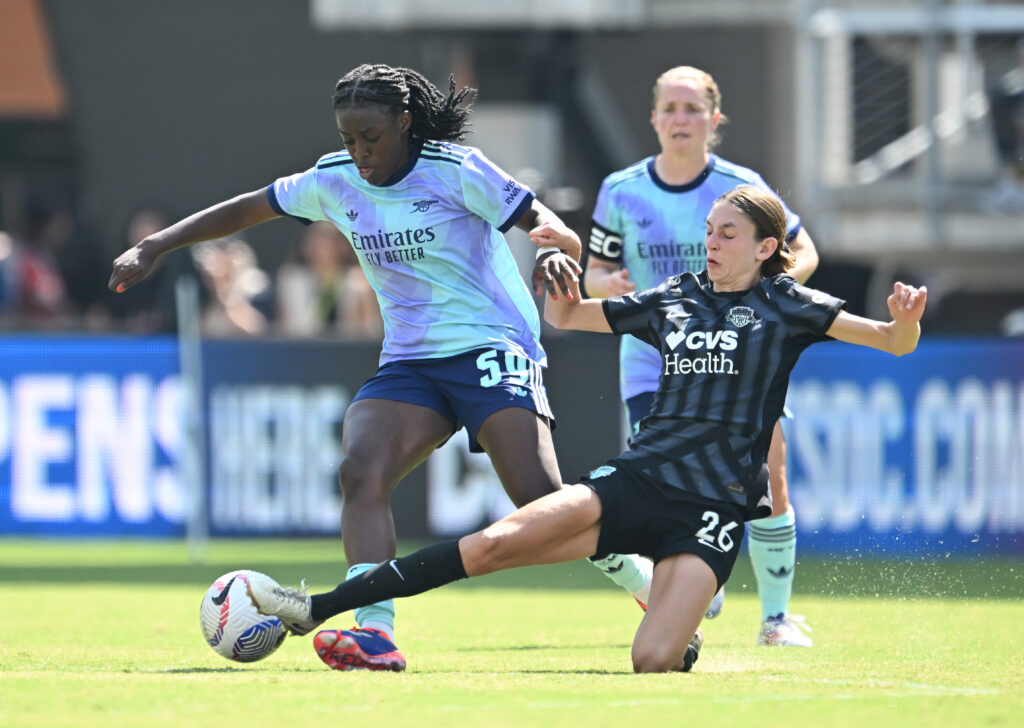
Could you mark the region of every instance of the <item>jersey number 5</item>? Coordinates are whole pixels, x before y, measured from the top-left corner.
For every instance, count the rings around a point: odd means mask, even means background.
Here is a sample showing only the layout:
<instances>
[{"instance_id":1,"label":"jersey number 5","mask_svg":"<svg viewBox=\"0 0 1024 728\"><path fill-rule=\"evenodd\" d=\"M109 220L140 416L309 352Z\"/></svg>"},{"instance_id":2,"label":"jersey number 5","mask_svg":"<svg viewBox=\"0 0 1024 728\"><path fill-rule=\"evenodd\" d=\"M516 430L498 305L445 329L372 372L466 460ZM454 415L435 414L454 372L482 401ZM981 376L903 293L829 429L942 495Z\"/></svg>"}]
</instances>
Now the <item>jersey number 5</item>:
<instances>
[{"instance_id":1,"label":"jersey number 5","mask_svg":"<svg viewBox=\"0 0 1024 728\"><path fill-rule=\"evenodd\" d=\"M492 349L480 354L476 360L477 368L485 374L479 379L482 387L491 387L497 385L502 381L502 371L498 351ZM522 385L528 382L530 373L526 358L514 354L510 352L503 352L505 369L509 382L516 385Z\"/></svg>"},{"instance_id":2,"label":"jersey number 5","mask_svg":"<svg viewBox=\"0 0 1024 728\"><path fill-rule=\"evenodd\" d=\"M707 524L696 533L696 537L705 545L727 553L736 545L729 532L738 526L738 522L732 521L719 528L720 518L718 513L711 511L705 511L701 518ZM718 528L717 537L712 533Z\"/></svg>"}]
</instances>

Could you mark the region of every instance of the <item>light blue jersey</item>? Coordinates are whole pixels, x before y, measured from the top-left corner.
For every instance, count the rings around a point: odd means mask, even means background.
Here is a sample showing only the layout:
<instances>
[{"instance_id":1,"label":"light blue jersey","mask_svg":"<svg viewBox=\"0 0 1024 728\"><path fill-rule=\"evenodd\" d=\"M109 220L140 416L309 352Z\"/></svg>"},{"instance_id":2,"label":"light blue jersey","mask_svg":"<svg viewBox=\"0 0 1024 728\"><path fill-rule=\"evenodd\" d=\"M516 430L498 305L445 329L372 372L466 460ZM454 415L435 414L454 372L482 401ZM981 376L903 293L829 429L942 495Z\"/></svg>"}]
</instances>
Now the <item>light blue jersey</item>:
<instances>
[{"instance_id":1,"label":"light blue jersey","mask_svg":"<svg viewBox=\"0 0 1024 728\"><path fill-rule=\"evenodd\" d=\"M750 184L775 194L757 172L711 155L709 164L693 182L685 185L668 185L657 176L653 156L605 177L596 202L588 252L600 260L617 263L627 270L638 291L655 288L671 275L701 272L706 266L706 218L714 201L722 194L741 185ZM620 353L620 387L623 401L642 393L656 391L661 365L659 353L654 347L631 336L621 338ZM792 239L799 231L802 221L782 203L786 211L788 239Z\"/></svg>"},{"instance_id":2,"label":"light blue jersey","mask_svg":"<svg viewBox=\"0 0 1024 728\"><path fill-rule=\"evenodd\" d=\"M507 351L546 366L546 356L539 342L540 328L538 310L502 234L513 226L532 204L535 194L489 161L477 148L428 140L414 148L408 165L379 187L362 179L347 151L328 154L307 171L278 179L267 189L270 202L277 212L309 221L329 221L347 236L379 301L385 329L380 365L392 360L449 357L483 347Z\"/></svg>"}]
</instances>

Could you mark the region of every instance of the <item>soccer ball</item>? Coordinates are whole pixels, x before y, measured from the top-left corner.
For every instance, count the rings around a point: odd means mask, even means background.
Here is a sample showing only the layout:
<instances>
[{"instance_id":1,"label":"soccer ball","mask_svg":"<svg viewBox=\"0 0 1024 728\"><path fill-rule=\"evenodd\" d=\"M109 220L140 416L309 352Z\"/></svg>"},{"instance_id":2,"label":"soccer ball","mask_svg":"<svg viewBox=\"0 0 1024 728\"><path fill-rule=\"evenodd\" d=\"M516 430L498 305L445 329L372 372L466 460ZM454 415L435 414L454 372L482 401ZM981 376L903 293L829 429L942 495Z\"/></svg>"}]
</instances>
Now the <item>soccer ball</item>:
<instances>
[{"instance_id":1,"label":"soccer ball","mask_svg":"<svg viewBox=\"0 0 1024 728\"><path fill-rule=\"evenodd\" d=\"M263 659L277 650L287 635L286 628L278 618L260 613L252 600L249 590L249 576L259 573L247 570L237 570L225 574L214 581L203 597L200 609L200 623L203 635L208 644L221 656L239 662L253 662Z\"/></svg>"}]
</instances>

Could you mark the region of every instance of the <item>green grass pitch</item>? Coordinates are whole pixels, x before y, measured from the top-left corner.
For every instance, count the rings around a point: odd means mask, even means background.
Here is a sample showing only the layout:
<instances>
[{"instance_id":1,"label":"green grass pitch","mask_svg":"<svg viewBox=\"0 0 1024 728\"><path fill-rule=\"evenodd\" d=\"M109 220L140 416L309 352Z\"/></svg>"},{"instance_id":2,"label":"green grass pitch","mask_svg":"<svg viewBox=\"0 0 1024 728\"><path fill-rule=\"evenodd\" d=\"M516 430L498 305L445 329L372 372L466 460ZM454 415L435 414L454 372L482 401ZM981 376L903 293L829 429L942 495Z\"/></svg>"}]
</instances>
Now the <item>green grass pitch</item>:
<instances>
[{"instance_id":1,"label":"green grass pitch","mask_svg":"<svg viewBox=\"0 0 1024 728\"><path fill-rule=\"evenodd\" d=\"M202 565L191 564L182 543L0 541L0 726L260 727L265 726L571 726L748 726L752 727L1019 726L1024 722L1024 564L1018 556L985 561L935 560L800 560L793 606L814 628L815 647L807 650L755 647L760 611L747 557L742 555L728 589L723 616L705 623L706 643L693 673L641 676L632 674L628 647L642 614L633 602L586 563L521 569L452 586L398 603L398 642L410 664L406 673L338 673L323 667L312 651L310 637L287 639L278 652L261 662L241 666L222 659L205 645L197 625L200 597L215 577L236 567L262 570L289 584L307 577L318 591L332 586L344 575L339 543L324 541L213 541ZM340 615L328 626L349 627L351 615Z\"/></svg>"}]
</instances>

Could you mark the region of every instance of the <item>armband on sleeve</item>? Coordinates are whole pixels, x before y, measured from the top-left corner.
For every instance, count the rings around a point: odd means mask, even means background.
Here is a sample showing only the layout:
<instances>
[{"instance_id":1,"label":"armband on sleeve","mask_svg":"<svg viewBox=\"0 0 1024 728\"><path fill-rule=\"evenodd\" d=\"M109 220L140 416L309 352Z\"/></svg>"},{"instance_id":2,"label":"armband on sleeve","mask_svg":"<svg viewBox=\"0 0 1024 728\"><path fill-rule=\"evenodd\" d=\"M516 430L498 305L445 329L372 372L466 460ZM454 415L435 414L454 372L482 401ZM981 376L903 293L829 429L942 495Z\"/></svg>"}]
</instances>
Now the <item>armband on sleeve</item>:
<instances>
[{"instance_id":1,"label":"armband on sleeve","mask_svg":"<svg viewBox=\"0 0 1024 728\"><path fill-rule=\"evenodd\" d=\"M616 262L622 259L622 236L594 222L592 226L589 241L589 250L591 254L603 260Z\"/></svg>"}]
</instances>

